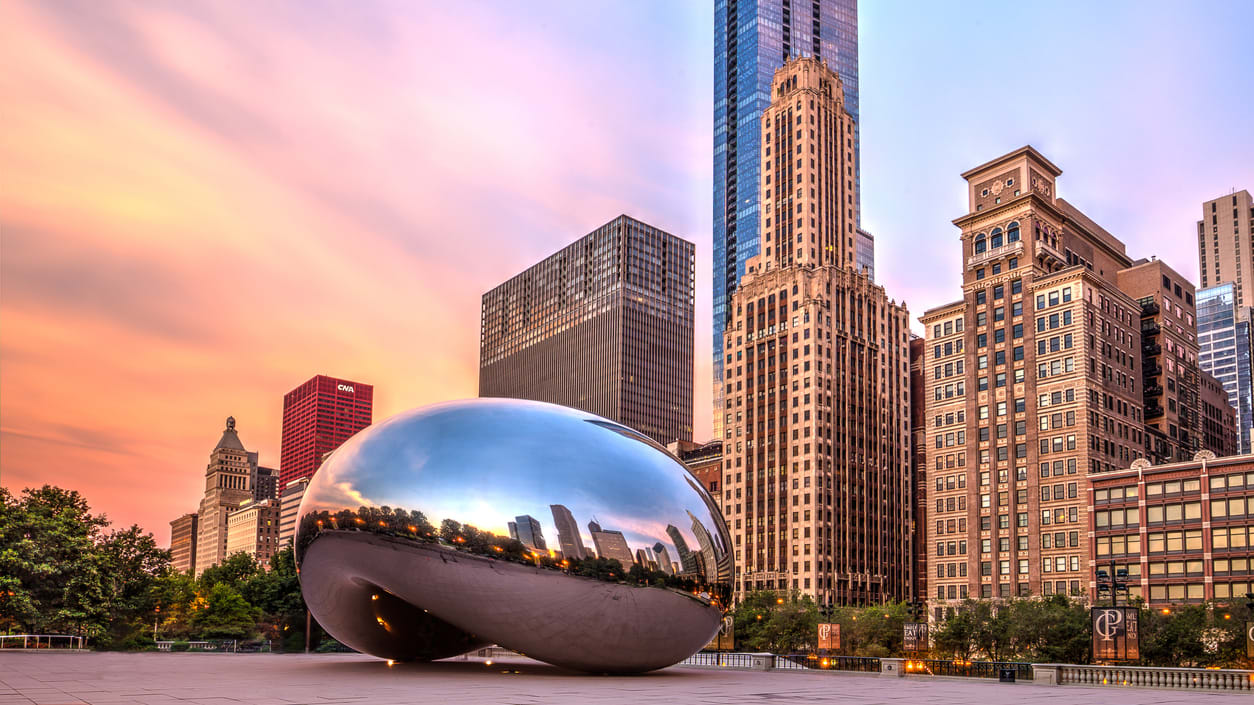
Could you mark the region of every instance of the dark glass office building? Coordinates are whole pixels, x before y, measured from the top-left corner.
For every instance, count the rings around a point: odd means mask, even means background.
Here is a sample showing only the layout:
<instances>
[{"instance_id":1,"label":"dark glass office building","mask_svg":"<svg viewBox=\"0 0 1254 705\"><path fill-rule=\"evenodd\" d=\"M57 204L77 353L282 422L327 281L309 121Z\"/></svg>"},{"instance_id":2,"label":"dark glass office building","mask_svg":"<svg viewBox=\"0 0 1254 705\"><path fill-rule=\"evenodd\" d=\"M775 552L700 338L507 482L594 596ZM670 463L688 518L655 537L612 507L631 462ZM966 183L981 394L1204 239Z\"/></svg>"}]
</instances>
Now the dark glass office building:
<instances>
[{"instance_id":1,"label":"dark glass office building","mask_svg":"<svg viewBox=\"0 0 1254 705\"><path fill-rule=\"evenodd\" d=\"M692 438L695 246L687 241L629 217L622 215L492 290L482 297L479 393L481 397L508 397L550 402L584 410L624 424L663 444Z\"/></svg>"},{"instance_id":2,"label":"dark glass office building","mask_svg":"<svg viewBox=\"0 0 1254 705\"><path fill-rule=\"evenodd\" d=\"M1252 452L1251 437L1254 433L1254 369L1251 357L1251 308L1239 306L1234 283L1226 283L1197 291L1196 295L1199 366L1219 380L1227 393L1230 405L1236 410L1238 452L1245 455Z\"/></svg>"},{"instance_id":3,"label":"dark glass office building","mask_svg":"<svg viewBox=\"0 0 1254 705\"><path fill-rule=\"evenodd\" d=\"M723 394L722 346L730 296L744 275L746 260L759 253L759 206L760 118L769 102L773 73L790 57L812 56L827 62L840 76L844 90L844 106L855 120L855 178L859 171L857 126L859 122L857 0L715 0L714 87L713 276L714 437L722 438ZM855 195L855 217L861 220Z\"/></svg>"}]
</instances>

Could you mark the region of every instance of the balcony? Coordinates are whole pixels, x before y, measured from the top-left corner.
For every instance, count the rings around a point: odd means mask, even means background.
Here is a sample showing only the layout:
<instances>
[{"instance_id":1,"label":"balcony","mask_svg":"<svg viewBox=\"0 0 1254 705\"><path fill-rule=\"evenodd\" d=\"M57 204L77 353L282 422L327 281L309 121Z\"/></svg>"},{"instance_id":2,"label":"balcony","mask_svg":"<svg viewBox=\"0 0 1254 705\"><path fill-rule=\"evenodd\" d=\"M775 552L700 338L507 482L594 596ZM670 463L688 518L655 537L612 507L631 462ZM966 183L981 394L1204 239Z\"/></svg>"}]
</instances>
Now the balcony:
<instances>
[{"instance_id":1,"label":"balcony","mask_svg":"<svg viewBox=\"0 0 1254 705\"><path fill-rule=\"evenodd\" d=\"M1156 404L1154 404L1145 406L1144 417L1146 420L1159 417L1163 415L1164 411L1162 407Z\"/></svg>"},{"instance_id":2,"label":"balcony","mask_svg":"<svg viewBox=\"0 0 1254 705\"><path fill-rule=\"evenodd\" d=\"M1022 253L1024 247L1022 239L1014 242L969 257L967 261L967 267L971 268L995 259Z\"/></svg>"},{"instance_id":3,"label":"balcony","mask_svg":"<svg viewBox=\"0 0 1254 705\"><path fill-rule=\"evenodd\" d=\"M1143 302L1141 306L1141 313L1142 317L1157 315L1160 311L1160 306L1152 298L1147 301Z\"/></svg>"},{"instance_id":4,"label":"balcony","mask_svg":"<svg viewBox=\"0 0 1254 705\"><path fill-rule=\"evenodd\" d=\"M1142 345L1143 354L1148 355L1157 355L1161 353L1162 349L1161 345L1156 343L1148 343Z\"/></svg>"},{"instance_id":5,"label":"balcony","mask_svg":"<svg viewBox=\"0 0 1254 705\"><path fill-rule=\"evenodd\" d=\"M1145 398L1150 398L1160 396L1163 392L1163 388L1160 386L1148 386L1143 389L1143 394Z\"/></svg>"},{"instance_id":6,"label":"balcony","mask_svg":"<svg viewBox=\"0 0 1254 705\"><path fill-rule=\"evenodd\" d=\"M1157 335L1161 330L1159 324L1153 320L1143 320L1141 323L1141 331L1143 336L1148 336Z\"/></svg>"}]
</instances>

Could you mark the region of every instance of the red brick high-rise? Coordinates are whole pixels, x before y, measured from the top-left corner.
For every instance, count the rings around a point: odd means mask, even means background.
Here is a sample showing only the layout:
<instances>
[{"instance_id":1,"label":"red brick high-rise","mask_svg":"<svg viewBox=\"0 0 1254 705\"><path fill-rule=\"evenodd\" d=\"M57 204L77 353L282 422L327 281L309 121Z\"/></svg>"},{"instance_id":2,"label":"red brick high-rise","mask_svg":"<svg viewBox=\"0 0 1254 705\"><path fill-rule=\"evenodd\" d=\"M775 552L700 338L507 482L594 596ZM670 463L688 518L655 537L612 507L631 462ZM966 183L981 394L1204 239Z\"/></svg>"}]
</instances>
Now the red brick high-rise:
<instances>
[{"instance_id":1,"label":"red brick high-rise","mask_svg":"<svg viewBox=\"0 0 1254 705\"><path fill-rule=\"evenodd\" d=\"M372 423L373 386L319 374L284 395L279 488L294 480L313 476L325 454L333 450L354 434Z\"/></svg>"}]
</instances>

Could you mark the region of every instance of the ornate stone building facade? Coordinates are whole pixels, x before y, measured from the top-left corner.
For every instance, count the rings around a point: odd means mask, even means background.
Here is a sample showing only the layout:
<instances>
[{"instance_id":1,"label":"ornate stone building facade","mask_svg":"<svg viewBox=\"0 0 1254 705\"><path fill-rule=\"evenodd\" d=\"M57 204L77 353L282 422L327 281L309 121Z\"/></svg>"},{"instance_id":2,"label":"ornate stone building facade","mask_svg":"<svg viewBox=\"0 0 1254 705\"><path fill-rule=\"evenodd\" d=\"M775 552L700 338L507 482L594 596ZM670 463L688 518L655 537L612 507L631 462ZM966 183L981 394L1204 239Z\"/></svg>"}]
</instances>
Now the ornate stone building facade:
<instances>
[{"instance_id":1,"label":"ornate stone building facade","mask_svg":"<svg viewBox=\"0 0 1254 705\"><path fill-rule=\"evenodd\" d=\"M1088 476L1124 469L1149 450L1177 457L1181 448L1207 436L1179 419L1195 418L1199 393L1197 374L1185 389L1197 359L1191 288L1164 264L1130 259L1122 243L1056 194L1055 180L1062 172L1032 147L1024 147L962 174L968 183L969 212L953 222L962 230L964 299L927 311L921 318L927 333L924 364L928 519L923 527L928 549L928 598L937 616L967 597L988 598L1049 594L1092 594L1094 583L1088 539ZM1147 403L1174 411L1158 429L1147 430Z\"/></svg>"},{"instance_id":2,"label":"ornate stone building facade","mask_svg":"<svg viewBox=\"0 0 1254 705\"><path fill-rule=\"evenodd\" d=\"M797 591L811 596L820 604L859 604L906 598L910 588L909 389L908 312L856 268L857 209L853 119L845 108L839 76L814 58L789 61L775 73L770 104L761 120L761 253L753 258L729 305L729 322L723 340L723 513L732 535L736 557L736 595L755 590Z\"/></svg>"},{"instance_id":3,"label":"ornate stone building facade","mask_svg":"<svg viewBox=\"0 0 1254 705\"><path fill-rule=\"evenodd\" d=\"M195 570L197 577L211 566L221 563L227 556L227 516L243 503L253 499L251 482L256 472L258 454L245 449L236 433L234 417L228 417L225 430L211 454L206 471L205 493L198 513Z\"/></svg>"}]
</instances>

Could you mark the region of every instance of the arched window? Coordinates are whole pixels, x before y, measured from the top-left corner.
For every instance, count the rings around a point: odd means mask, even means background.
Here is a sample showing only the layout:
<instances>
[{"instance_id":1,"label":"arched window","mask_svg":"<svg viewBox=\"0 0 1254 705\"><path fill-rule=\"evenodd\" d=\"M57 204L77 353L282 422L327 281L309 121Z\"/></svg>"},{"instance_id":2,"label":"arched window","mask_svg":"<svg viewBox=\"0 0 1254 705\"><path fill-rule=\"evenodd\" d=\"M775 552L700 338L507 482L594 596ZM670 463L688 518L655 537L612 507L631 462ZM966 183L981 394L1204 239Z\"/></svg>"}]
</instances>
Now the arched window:
<instances>
[{"instance_id":1,"label":"arched window","mask_svg":"<svg viewBox=\"0 0 1254 705\"><path fill-rule=\"evenodd\" d=\"M987 247L986 236L983 232L976 235L974 243L974 253L977 254L985 252Z\"/></svg>"},{"instance_id":2,"label":"arched window","mask_svg":"<svg viewBox=\"0 0 1254 705\"><path fill-rule=\"evenodd\" d=\"M995 228L991 231L989 248L997 248L1002 246L1003 242L1003 232L1001 228Z\"/></svg>"},{"instance_id":3,"label":"arched window","mask_svg":"<svg viewBox=\"0 0 1254 705\"><path fill-rule=\"evenodd\" d=\"M1019 228L1019 223L1016 221L1012 221L1007 227L1007 235L1006 239L1008 243L1019 241L1020 237Z\"/></svg>"}]
</instances>

